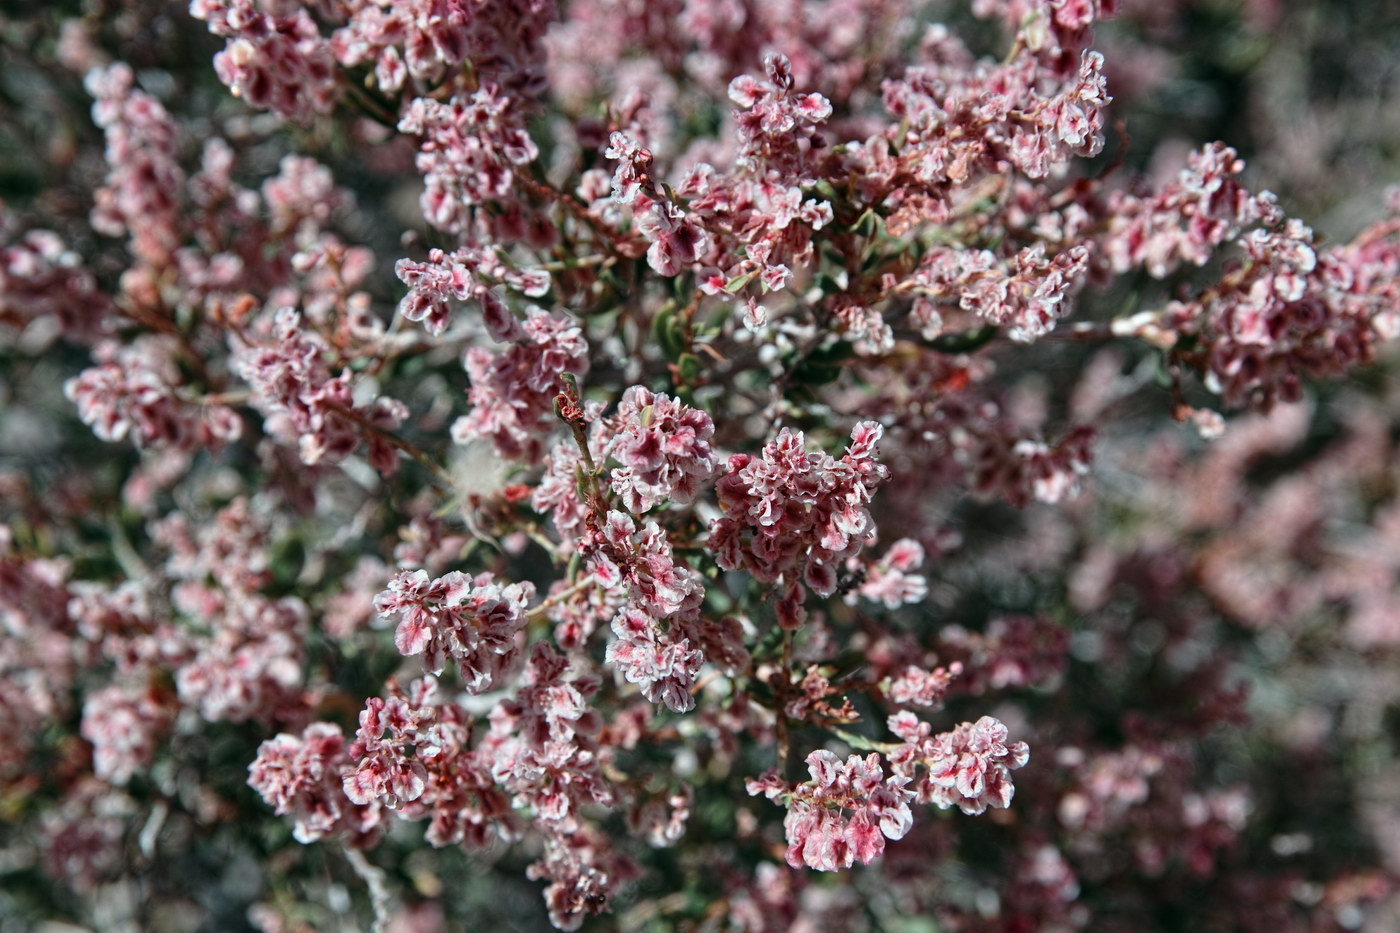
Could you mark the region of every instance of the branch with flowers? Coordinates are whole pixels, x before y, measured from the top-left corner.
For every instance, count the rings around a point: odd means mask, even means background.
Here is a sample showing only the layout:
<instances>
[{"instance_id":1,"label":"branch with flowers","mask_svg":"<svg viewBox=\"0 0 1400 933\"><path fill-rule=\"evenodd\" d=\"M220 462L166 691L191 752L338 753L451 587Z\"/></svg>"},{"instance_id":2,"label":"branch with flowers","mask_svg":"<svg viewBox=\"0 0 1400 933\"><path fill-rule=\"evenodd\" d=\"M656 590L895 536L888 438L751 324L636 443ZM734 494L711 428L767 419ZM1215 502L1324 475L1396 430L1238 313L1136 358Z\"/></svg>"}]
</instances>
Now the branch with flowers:
<instances>
[{"instance_id":1,"label":"branch with flowers","mask_svg":"<svg viewBox=\"0 0 1400 933\"><path fill-rule=\"evenodd\" d=\"M912 2L695 3L193 0L183 20L138 2L130 16L214 43L212 68L123 64L125 20L67 19L46 72L92 106L71 178L31 201L0 204L0 313L7 403L27 380L62 388L31 417L67 433L46 462L6 448L0 482L0 808L17 818L0 871L35 869L37 890L80 892L74 907L15 902L14 911L76 918L125 884L132 928L154 928L186 895L148 880L196 843L260 866L241 920L259 929L445 930L500 910L448 890L457 849L504 891L539 889L554 928L715 929L895 929L900 916L955 930L1177 929L1161 918L1195 896L1216 930L1263 904L1278 929L1351 929L1395 899L1397 862L1331 857L1262 867L1253 853L1298 842L1285 792L1249 785L1272 755L1299 769L1323 753L1284 728L1250 732L1246 685L1344 647L1399 645L1393 415L1377 382L1400 326L1400 198L1352 238L1331 243L1245 180L1240 152L1220 141L1179 153L1173 171L1134 179L1095 30L1118 10L1111 0L979 0L934 26ZM1325 793L1384 810L1360 780ZM1314 435L1305 411L1339 398ZM1275 615L1286 635L1252 637Z\"/></svg>"}]
</instances>

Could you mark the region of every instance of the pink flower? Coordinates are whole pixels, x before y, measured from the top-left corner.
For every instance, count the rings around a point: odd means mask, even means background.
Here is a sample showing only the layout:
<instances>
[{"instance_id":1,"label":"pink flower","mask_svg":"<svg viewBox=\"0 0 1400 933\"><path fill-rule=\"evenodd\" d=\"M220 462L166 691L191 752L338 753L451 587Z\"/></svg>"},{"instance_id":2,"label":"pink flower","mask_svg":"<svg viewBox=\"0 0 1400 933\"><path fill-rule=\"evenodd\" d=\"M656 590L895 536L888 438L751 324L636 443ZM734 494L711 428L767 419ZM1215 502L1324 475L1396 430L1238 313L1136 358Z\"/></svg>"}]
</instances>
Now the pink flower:
<instances>
[{"instance_id":1,"label":"pink flower","mask_svg":"<svg viewBox=\"0 0 1400 933\"><path fill-rule=\"evenodd\" d=\"M963 665L958 661L947 666L926 670L914 665L907 665L900 674L890 682L885 692L892 702L903 705L916 705L935 709L940 708L951 684L963 671Z\"/></svg>"},{"instance_id":2,"label":"pink flower","mask_svg":"<svg viewBox=\"0 0 1400 933\"><path fill-rule=\"evenodd\" d=\"M355 451L363 437L367 441L370 464L386 476L397 471L398 453L381 432L396 430L409 416L408 408L393 398L381 397L364 406L356 404L349 370L333 377L325 360L328 351L320 337L303 327L300 315L289 307L277 312L268 342L242 347L237 354L238 373L253 387L256 402L263 410L273 431L296 438L302 461L309 465L343 460Z\"/></svg>"},{"instance_id":3,"label":"pink flower","mask_svg":"<svg viewBox=\"0 0 1400 933\"><path fill-rule=\"evenodd\" d=\"M180 197L186 179L177 159L177 131L174 121L159 100L135 88L135 77L130 67L120 63L89 73L85 86L94 99L93 120L104 129L107 143L105 157L109 169L104 186L96 192L92 221L94 229L108 236L130 235L132 252L145 263L158 269L168 265L185 236Z\"/></svg>"},{"instance_id":4,"label":"pink flower","mask_svg":"<svg viewBox=\"0 0 1400 933\"><path fill-rule=\"evenodd\" d=\"M399 572L375 600L375 607L385 619L399 619L395 634L395 645L404 656L423 655L426 670L440 675L449 657L456 663L465 689L475 694L490 689L498 677L513 664L519 653L516 636L525 626L525 607L535 590L530 583L497 584L488 572L472 578L455 571L434 580L421 570Z\"/></svg>"},{"instance_id":5,"label":"pink flower","mask_svg":"<svg viewBox=\"0 0 1400 933\"><path fill-rule=\"evenodd\" d=\"M911 572L920 569L925 559L924 549L917 541L907 538L894 542L883 557L866 568L864 581L856 591L862 598L881 602L890 610L900 606L917 604L926 598L928 589L925 576ZM848 602L855 602L853 594L846 597Z\"/></svg>"},{"instance_id":6,"label":"pink flower","mask_svg":"<svg viewBox=\"0 0 1400 933\"><path fill-rule=\"evenodd\" d=\"M5 309L0 319L22 331L29 325L47 320L55 322L63 335L76 340L92 339L111 328L112 300L100 290L95 276L57 234L46 230L32 230L0 250L0 307Z\"/></svg>"},{"instance_id":7,"label":"pink flower","mask_svg":"<svg viewBox=\"0 0 1400 933\"><path fill-rule=\"evenodd\" d=\"M802 597L792 588L801 580L820 596L830 596L837 588L836 569L845 558L855 556L875 532L867 506L875 487L889 476L886 468L875 459L875 447L884 431L877 422L862 422L853 429L847 453L839 461L820 451L808 450L802 435L784 428L775 440L764 447L761 458L739 453L730 458L726 472L715 485L724 517L712 524L709 546L724 570L746 569L762 582L785 582L797 609Z\"/></svg>"},{"instance_id":8,"label":"pink flower","mask_svg":"<svg viewBox=\"0 0 1400 933\"><path fill-rule=\"evenodd\" d=\"M789 811L784 823L788 847L785 859L794 868L804 865L822 871L834 871L857 862L868 864L884 853L885 839L900 840L913 825L909 804L913 796L905 787L910 778L896 773L886 779L877 754L849 757L844 764L830 751L817 750L806 758L811 781L789 786L772 773L759 780L749 780L747 787L751 795L763 794L775 802L786 802Z\"/></svg>"},{"instance_id":9,"label":"pink flower","mask_svg":"<svg viewBox=\"0 0 1400 933\"><path fill-rule=\"evenodd\" d=\"M129 690L119 686L110 686L90 694L84 705L80 734L94 745L93 771L97 776L114 784L125 785L133 775L150 765L154 758L160 734L169 726L171 711L160 703L156 695L146 690Z\"/></svg>"},{"instance_id":10,"label":"pink flower","mask_svg":"<svg viewBox=\"0 0 1400 933\"><path fill-rule=\"evenodd\" d=\"M1215 142L1192 154L1176 182L1145 199L1121 192L1111 196L1107 213L1110 225L1104 248L1115 270L1122 271L1140 264L1154 277L1166 277L1183 261L1204 266L1219 245L1235 239L1247 228L1257 223L1274 224L1282 218L1274 196L1269 192L1253 195L1237 180L1245 166L1234 149Z\"/></svg>"},{"instance_id":11,"label":"pink flower","mask_svg":"<svg viewBox=\"0 0 1400 933\"><path fill-rule=\"evenodd\" d=\"M660 275L673 278L698 262L708 246L708 238L703 229L681 209L668 199L654 200L644 195L637 195L636 226L651 244L647 251L648 264Z\"/></svg>"},{"instance_id":12,"label":"pink flower","mask_svg":"<svg viewBox=\"0 0 1400 933\"><path fill-rule=\"evenodd\" d=\"M307 608L301 601L291 598L276 601L248 593L219 607L222 598L211 593L209 603L222 609L213 635L197 642L193 657L176 671L176 685L181 701L197 709L206 720L238 722L252 720L266 722L290 719L303 714L306 698L303 690Z\"/></svg>"},{"instance_id":13,"label":"pink flower","mask_svg":"<svg viewBox=\"0 0 1400 933\"><path fill-rule=\"evenodd\" d=\"M265 10L270 4L259 4L251 0L192 0L190 14L208 23L210 32L229 40L227 47L214 57L215 72L234 94L256 109L272 109L287 119L305 123L315 114L330 113L340 94L330 43L321 36L316 24L306 10L288 6Z\"/></svg>"},{"instance_id":14,"label":"pink flower","mask_svg":"<svg viewBox=\"0 0 1400 933\"><path fill-rule=\"evenodd\" d=\"M623 132L614 131L610 134L609 145L603 154L610 159L617 160L618 164L613 176L612 187L613 197L621 204L632 204L648 186L649 178L648 173L653 155L635 139Z\"/></svg>"},{"instance_id":15,"label":"pink flower","mask_svg":"<svg viewBox=\"0 0 1400 933\"><path fill-rule=\"evenodd\" d=\"M992 717L984 716L975 723L962 723L954 731L931 736L931 727L907 711L889 718L889 726L904 742L889 755L894 772L913 784L911 790L921 802L931 802L945 809L956 804L966 814L981 814L989 807L1004 808L1009 806L1015 790L1009 772L1025 765L1030 757L1026 742L1006 743L1008 731L1006 726Z\"/></svg>"},{"instance_id":16,"label":"pink flower","mask_svg":"<svg viewBox=\"0 0 1400 933\"><path fill-rule=\"evenodd\" d=\"M379 824L379 807L376 801L351 802L342 788L341 772L350 765L340 727L319 721L310 725L299 736L283 733L261 744L255 761L250 765L248 782L279 815L292 815L294 819L294 837L298 842L307 843L338 835L361 837L372 834Z\"/></svg>"},{"instance_id":17,"label":"pink flower","mask_svg":"<svg viewBox=\"0 0 1400 933\"><path fill-rule=\"evenodd\" d=\"M605 452L623 465L611 472L612 488L633 513L646 512L667 498L678 505L687 505L694 501L702 484L710 479L715 471L715 458L709 442L715 427L708 414L681 403L662 393L654 393L642 386L633 386L624 393L612 426L612 435L605 448Z\"/></svg>"},{"instance_id":18,"label":"pink flower","mask_svg":"<svg viewBox=\"0 0 1400 933\"><path fill-rule=\"evenodd\" d=\"M421 200L425 218L431 225L448 233L459 234L481 229L495 240L507 231L503 224L478 213L478 207L489 203L514 201L516 181L513 167L530 164L539 152L524 126L519 102L488 82L469 95L458 94L445 103L424 97L413 99L398 124L399 131L420 137L422 142L416 165L426 184Z\"/></svg>"},{"instance_id":19,"label":"pink flower","mask_svg":"<svg viewBox=\"0 0 1400 933\"><path fill-rule=\"evenodd\" d=\"M645 697L653 702L662 702L674 712L687 712L694 708L695 702L689 689L694 682L704 659L702 652L693 648L685 637L678 640L659 629L656 623L644 613L631 608L622 608L614 618L611 627L616 638L607 647L606 661L619 669L629 682L639 684Z\"/></svg>"},{"instance_id":20,"label":"pink flower","mask_svg":"<svg viewBox=\"0 0 1400 933\"><path fill-rule=\"evenodd\" d=\"M459 444L478 438L491 440L500 456L532 462L539 458L544 437L556 426L553 397L565 387L560 374L571 372L581 377L588 369L588 345L579 326L568 318L554 315L532 307L521 325L521 335L509 348L495 353L477 346L466 353L465 367L471 381L470 398L472 410L453 424L452 436Z\"/></svg>"},{"instance_id":21,"label":"pink flower","mask_svg":"<svg viewBox=\"0 0 1400 933\"><path fill-rule=\"evenodd\" d=\"M647 521L638 538L635 521L615 509L608 513L604 527L599 531L591 530L584 542L584 553L598 582L607 589L624 588L629 598L637 608L654 618L661 619L698 608L705 591L699 577L686 563L676 561L667 533L655 522Z\"/></svg>"},{"instance_id":22,"label":"pink flower","mask_svg":"<svg viewBox=\"0 0 1400 933\"><path fill-rule=\"evenodd\" d=\"M438 249L429 250L427 262L420 263L401 258L395 265L396 275L411 289L399 304L399 311L407 320L423 322L430 334L439 335L445 331L450 319L450 299L461 301L473 300L480 304L488 333L499 342L517 341L522 335L518 321L492 288L501 282L530 297L541 297L551 288L548 274L542 271L511 269L501 262L494 250L464 246L449 255Z\"/></svg>"},{"instance_id":23,"label":"pink flower","mask_svg":"<svg viewBox=\"0 0 1400 933\"><path fill-rule=\"evenodd\" d=\"M823 95L816 93L793 93L794 81L791 62L782 54L769 54L764 58L765 81L749 75L740 75L732 80L728 89L728 98L745 110L736 112L742 159L747 163L775 176L800 181L806 180L806 154L815 128L831 118L832 105Z\"/></svg>"},{"instance_id":24,"label":"pink flower","mask_svg":"<svg viewBox=\"0 0 1400 933\"><path fill-rule=\"evenodd\" d=\"M175 362L174 344L159 337L147 337L123 346L106 341L93 350L99 365L87 369L63 385L66 396L76 405L79 417L102 440L119 441L129 437L136 447L192 451L201 447L218 448L241 437L242 423L235 411L221 404L200 405L186 401L178 390L183 381Z\"/></svg>"}]
</instances>

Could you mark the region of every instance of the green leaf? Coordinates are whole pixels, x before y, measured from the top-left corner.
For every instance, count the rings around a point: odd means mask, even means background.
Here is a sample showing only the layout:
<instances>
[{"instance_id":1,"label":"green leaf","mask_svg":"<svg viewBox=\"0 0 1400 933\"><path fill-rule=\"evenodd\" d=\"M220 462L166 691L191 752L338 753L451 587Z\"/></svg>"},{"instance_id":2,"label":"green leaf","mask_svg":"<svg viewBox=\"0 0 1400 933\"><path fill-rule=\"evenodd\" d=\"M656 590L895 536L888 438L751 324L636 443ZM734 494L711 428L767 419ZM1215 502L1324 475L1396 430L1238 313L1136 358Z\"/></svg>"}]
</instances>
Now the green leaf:
<instances>
[{"instance_id":1,"label":"green leaf","mask_svg":"<svg viewBox=\"0 0 1400 933\"><path fill-rule=\"evenodd\" d=\"M756 271L734 277L725 285L725 291L730 294L735 294L741 290L757 275Z\"/></svg>"},{"instance_id":2,"label":"green leaf","mask_svg":"<svg viewBox=\"0 0 1400 933\"><path fill-rule=\"evenodd\" d=\"M934 349L946 353L970 353L990 342L998 335L998 328L992 325L988 325L959 333L945 334L934 339L930 344Z\"/></svg>"},{"instance_id":3,"label":"green leaf","mask_svg":"<svg viewBox=\"0 0 1400 933\"><path fill-rule=\"evenodd\" d=\"M842 370L840 366L821 365L808 362L794 372L793 379L797 382L807 386L819 386L828 384L835 381L840 377Z\"/></svg>"},{"instance_id":4,"label":"green leaf","mask_svg":"<svg viewBox=\"0 0 1400 933\"><path fill-rule=\"evenodd\" d=\"M682 322L677 318L675 305L668 302L657 314L653 320L652 328L654 339L668 360L677 361L685 350L686 344Z\"/></svg>"},{"instance_id":5,"label":"green leaf","mask_svg":"<svg viewBox=\"0 0 1400 933\"><path fill-rule=\"evenodd\" d=\"M678 360L678 367L682 381L687 384L694 384L699 378L703 370L703 364L698 357L690 353L682 353Z\"/></svg>"}]
</instances>

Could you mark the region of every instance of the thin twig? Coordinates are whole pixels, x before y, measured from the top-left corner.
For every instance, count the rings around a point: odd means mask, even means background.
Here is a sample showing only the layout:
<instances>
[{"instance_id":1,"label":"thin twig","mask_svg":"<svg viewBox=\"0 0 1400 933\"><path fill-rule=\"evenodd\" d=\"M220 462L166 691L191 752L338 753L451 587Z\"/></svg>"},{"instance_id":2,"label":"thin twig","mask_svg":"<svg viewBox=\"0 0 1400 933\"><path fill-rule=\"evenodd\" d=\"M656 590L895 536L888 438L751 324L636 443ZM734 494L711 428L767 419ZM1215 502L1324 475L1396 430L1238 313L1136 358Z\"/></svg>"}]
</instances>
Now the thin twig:
<instances>
[{"instance_id":1,"label":"thin twig","mask_svg":"<svg viewBox=\"0 0 1400 933\"><path fill-rule=\"evenodd\" d=\"M393 899L385 880L385 874L383 870L371 864L360 850L348 847L344 849L347 860L356 873L367 884L374 916L373 933L386 933L390 922Z\"/></svg>"},{"instance_id":2,"label":"thin twig","mask_svg":"<svg viewBox=\"0 0 1400 933\"><path fill-rule=\"evenodd\" d=\"M365 416L356 410L339 405L330 405L332 410L377 436L392 447L407 455L434 474L449 488L455 488L456 484L455 479L446 469L425 452L398 435L369 421Z\"/></svg>"},{"instance_id":3,"label":"thin twig","mask_svg":"<svg viewBox=\"0 0 1400 933\"><path fill-rule=\"evenodd\" d=\"M554 594L526 612L526 619L532 622L545 617L546 612L554 606L587 589L595 583L593 576L590 574L569 587Z\"/></svg>"}]
</instances>

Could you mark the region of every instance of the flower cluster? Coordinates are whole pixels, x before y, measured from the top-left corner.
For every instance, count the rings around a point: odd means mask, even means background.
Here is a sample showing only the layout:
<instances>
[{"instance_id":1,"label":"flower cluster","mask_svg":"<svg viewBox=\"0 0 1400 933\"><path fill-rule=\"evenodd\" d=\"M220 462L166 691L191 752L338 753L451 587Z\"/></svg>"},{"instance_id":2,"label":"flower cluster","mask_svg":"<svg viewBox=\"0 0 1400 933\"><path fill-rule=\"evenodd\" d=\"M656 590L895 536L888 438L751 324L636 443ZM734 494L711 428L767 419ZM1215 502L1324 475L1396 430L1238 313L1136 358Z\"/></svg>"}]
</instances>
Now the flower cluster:
<instances>
[{"instance_id":1,"label":"flower cluster","mask_svg":"<svg viewBox=\"0 0 1400 933\"><path fill-rule=\"evenodd\" d=\"M496 584L490 574L481 574L473 578L455 571L434 580L422 569L398 573L375 599L375 609L388 620L399 619L394 638L397 649L405 656L424 655L424 666L433 674L441 674L449 657L455 662L465 688L472 693L485 692L520 656L516 636L525 625L525 607L535 590L529 583Z\"/></svg>"},{"instance_id":2,"label":"flower cluster","mask_svg":"<svg viewBox=\"0 0 1400 933\"><path fill-rule=\"evenodd\" d=\"M407 320L422 322L430 334L439 335L445 331L450 320L450 299L461 301L472 300L480 303L487 329L493 338L503 342L519 336L519 327L511 312L491 287L498 281L529 297L538 298L546 294L551 286L548 274L538 271L509 269L492 251L464 246L449 256L437 249L430 251L427 262L419 263L404 259L395 265L396 276L410 289L400 304L399 311Z\"/></svg>"},{"instance_id":3,"label":"flower cluster","mask_svg":"<svg viewBox=\"0 0 1400 933\"><path fill-rule=\"evenodd\" d=\"M875 459L876 447L884 431L878 423L865 422L854 428L846 454L838 460L820 451L808 450L802 434L785 429L755 457L743 453L732 456L715 487L721 507L727 514L713 524L708 544L725 570L745 569L762 582L780 584L783 594L777 610L784 626L795 627L802 621L803 581L818 596L829 596L837 590L839 569L844 558L857 554L873 534L868 505L875 487L887 477L887 470Z\"/></svg>"},{"instance_id":4,"label":"flower cluster","mask_svg":"<svg viewBox=\"0 0 1400 933\"><path fill-rule=\"evenodd\" d=\"M369 462L381 473L392 474L398 467L398 451L386 437L409 416L405 405L393 399L381 396L366 406L357 405L350 372L331 377L323 343L303 327L300 315L288 307L278 312L266 342L259 341L242 349L237 358L239 373L252 387L257 401L268 417L268 430L295 439L303 463L338 462L355 451L362 439L367 443Z\"/></svg>"},{"instance_id":5,"label":"flower cluster","mask_svg":"<svg viewBox=\"0 0 1400 933\"><path fill-rule=\"evenodd\" d=\"M1009 731L1002 722L985 715L975 723L963 723L952 731L933 735L930 725L906 711L890 718L889 726L904 742L889 754L894 772L911 785L910 790L921 802L931 802L944 809L957 805L966 814L981 814L989 807L1004 808L1009 806L1015 791L1010 772L1024 766L1030 757L1026 742L1007 743Z\"/></svg>"},{"instance_id":6,"label":"flower cluster","mask_svg":"<svg viewBox=\"0 0 1400 933\"><path fill-rule=\"evenodd\" d=\"M864 576L864 580L853 594L848 594L847 601L854 601L853 596L857 594L862 598L883 603L887 609L920 603L927 595L928 584L925 576L915 573L926 561L925 549L919 542L906 538L895 542L880 559L863 568L857 568Z\"/></svg>"},{"instance_id":7,"label":"flower cluster","mask_svg":"<svg viewBox=\"0 0 1400 933\"><path fill-rule=\"evenodd\" d=\"M279 815L292 815L296 841L307 843L330 837L343 837L364 845L370 841L381 820L377 801L352 802L343 791L341 774L349 763L344 737L337 725L313 722L299 736L283 733L260 744L257 757L249 767L249 783Z\"/></svg>"},{"instance_id":8,"label":"flower cluster","mask_svg":"<svg viewBox=\"0 0 1400 933\"><path fill-rule=\"evenodd\" d=\"M99 344L92 352L99 365L86 369L65 384L65 394L76 405L79 416L101 440L115 442L129 437L138 447L183 450L217 447L240 438L243 424L235 411L219 403L203 404L182 399L178 391L182 381L176 363L177 356L170 340L152 337L125 345L110 341Z\"/></svg>"},{"instance_id":9,"label":"flower cluster","mask_svg":"<svg viewBox=\"0 0 1400 933\"><path fill-rule=\"evenodd\" d=\"M606 657L608 663L616 666L629 682L639 684L644 696L653 702L662 702L674 712L689 712L696 702L689 691L705 658L700 650L692 648L688 639L674 640L661 631L646 613L623 607L612 620L612 630L615 637L608 647Z\"/></svg>"},{"instance_id":10,"label":"flower cluster","mask_svg":"<svg viewBox=\"0 0 1400 933\"><path fill-rule=\"evenodd\" d=\"M415 163L427 186L421 198L425 220L444 232L456 234L482 233L488 241L521 239L525 234L529 219L516 208L513 216L493 217L477 211L478 206L494 203L510 204L517 181L513 167L528 165L539 155L537 146L523 127L519 106L492 85L485 85L469 96L454 96L447 104L430 98L415 98L400 120L398 129L423 140Z\"/></svg>"},{"instance_id":11,"label":"flower cluster","mask_svg":"<svg viewBox=\"0 0 1400 933\"><path fill-rule=\"evenodd\" d=\"M710 445L715 427L708 413L690 407L662 393L654 393L642 386L633 386L626 391L619 403L610 437L604 451L622 465L610 472L611 486L630 512L640 514L648 511L667 499L677 505L688 505L695 501L701 487L715 473L715 457Z\"/></svg>"},{"instance_id":12,"label":"flower cluster","mask_svg":"<svg viewBox=\"0 0 1400 933\"><path fill-rule=\"evenodd\" d=\"M1067 296L1080 285L1088 267L1089 251L1084 245L1075 246L1047 260L1040 244L1023 250L1007 263L1001 263L988 251L931 250L925 257L923 266L911 281L920 292L935 298L957 297L959 306L995 324L1007 327L1010 339L1025 342L1033 341L1051 331L1065 310Z\"/></svg>"},{"instance_id":13,"label":"flower cluster","mask_svg":"<svg viewBox=\"0 0 1400 933\"><path fill-rule=\"evenodd\" d=\"M168 264L181 239L182 228L177 197L184 184L184 174L177 159L177 131L169 114L157 99L135 87L135 76L128 66L119 64L90 73L86 87L94 99L93 120L104 129L107 141L105 156L109 169L105 185L96 193L93 220L94 229L108 236L130 235L132 252L144 262L158 269Z\"/></svg>"},{"instance_id":14,"label":"flower cluster","mask_svg":"<svg viewBox=\"0 0 1400 933\"><path fill-rule=\"evenodd\" d=\"M883 854L886 839L901 840L912 825L907 775L895 774L886 779L877 754L849 757L844 763L830 751L817 750L806 758L811 781L790 786L771 773L762 779L748 781L749 793L787 804L788 812L784 824L788 845L786 860L795 868L804 865L821 871L834 871L857 862L868 864Z\"/></svg>"},{"instance_id":15,"label":"flower cluster","mask_svg":"<svg viewBox=\"0 0 1400 933\"><path fill-rule=\"evenodd\" d=\"M48 230L32 230L0 250L0 321L21 333L38 322L47 322L48 327L79 337L99 334L106 328L112 308L110 298L99 290L94 274L83 265L79 256L67 247L60 236Z\"/></svg>"},{"instance_id":16,"label":"flower cluster","mask_svg":"<svg viewBox=\"0 0 1400 933\"><path fill-rule=\"evenodd\" d=\"M1342 178L1380 187L1386 152L1354 135L1386 131L1393 23L1340 45L1326 10L1256 2L1236 24L1222 5L1122 4L1109 0L569 0L192 0L186 17L160 3L123 3L117 16L0 16L8 120L0 135L0 635L0 849L4 914L14 927L357 929L434 933L464 923L573 930L621 904L623 928L728 929L1156 930L1188 914L1202 928L1301 933L1393 928L1400 908L1400 790L1378 778L1397 756L1385 729L1400 631L1400 439L1393 340L1400 335L1400 197L1342 200ZM1182 141L1220 103L1251 132L1236 143ZM1304 102L1276 75L1319 60ZM211 62L182 56L212 32ZM238 868L213 878L209 852Z\"/></svg>"},{"instance_id":17,"label":"flower cluster","mask_svg":"<svg viewBox=\"0 0 1400 933\"><path fill-rule=\"evenodd\" d=\"M272 109L287 119L304 123L314 115L330 113L339 98L341 89L330 44L322 37L314 18L297 4L263 4L250 0L191 0L190 14L206 22L211 33L229 40L226 48L214 56L215 72L232 93L257 109Z\"/></svg>"},{"instance_id":18,"label":"flower cluster","mask_svg":"<svg viewBox=\"0 0 1400 933\"><path fill-rule=\"evenodd\" d=\"M1274 224L1282 218L1274 196L1266 192L1255 196L1238 179L1245 166L1235 150L1218 142L1191 154L1177 181L1145 199L1122 191L1112 195L1107 214L1112 220L1105 247L1110 262L1119 271L1139 265L1158 278L1164 277L1183 262L1204 265L1221 243L1237 238L1242 231L1257 223Z\"/></svg>"},{"instance_id":19,"label":"flower cluster","mask_svg":"<svg viewBox=\"0 0 1400 933\"><path fill-rule=\"evenodd\" d=\"M471 411L453 423L452 438L460 444L476 439L489 439L500 456L510 459L537 460L543 440L553 427L553 399L564 386L563 373L584 374L588 368L588 345L580 328L565 318L531 307L508 348L495 353L479 345L468 350L464 364L471 383Z\"/></svg>"}]
</instances>

